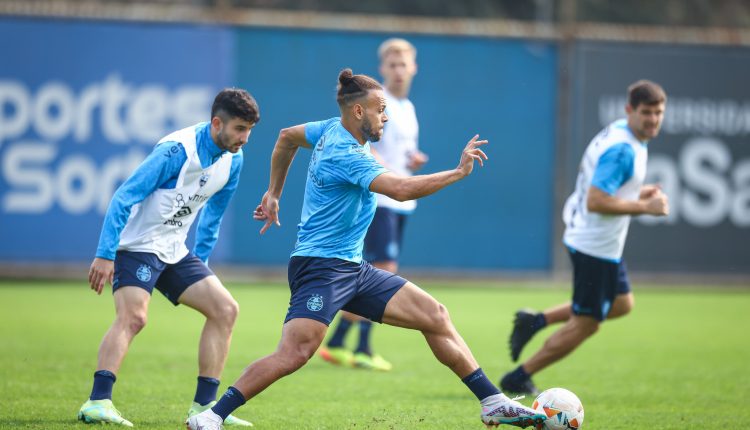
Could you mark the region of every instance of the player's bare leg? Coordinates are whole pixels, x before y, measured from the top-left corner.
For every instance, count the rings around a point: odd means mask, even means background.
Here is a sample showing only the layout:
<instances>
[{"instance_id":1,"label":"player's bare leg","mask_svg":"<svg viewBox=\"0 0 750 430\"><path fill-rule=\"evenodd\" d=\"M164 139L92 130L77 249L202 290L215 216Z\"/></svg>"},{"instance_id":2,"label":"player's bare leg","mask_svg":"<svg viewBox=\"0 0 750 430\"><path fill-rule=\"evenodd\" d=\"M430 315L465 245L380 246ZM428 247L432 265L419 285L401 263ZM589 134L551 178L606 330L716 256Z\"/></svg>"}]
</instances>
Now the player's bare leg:
<instances>
[{"instance_id":1,"label":"player's bare leg","mask_svg":"<svg viewBox=\"0 0 750 430\"><path fill-rule=\"evenodd\" d=\"M469 348L454 327L451 321L447 309L430 295L408 281L391 299L387 305L383 317L383 323L387 324L421 331L437 359L461 378L465 377L479 367Z\"/></svg>"},{"instance_id":2,"label":"player's bare leg","mask_svg":"<svg viewBox=\"0 0 750 430\"><path fill-rule=\"evenodd\" d=\"M388 302L383 317L383 322L387 324L421 331L436 358L455 373L477 396L480 401L482 410L481 415L482 422L489 427L504 424L525 427L541 423L547 417L508 398L497 390L486 378L470 350L451 322L447 309L430 295L408 281ZM472 386L475 378L483 381L484 387ZM487 394L479 394L482 390ZM486 390L487 385L491 390Z\"/></svg>"},{"instance_id":3,"label":"player's bare leg","mask_svg":"<svg viewBox=\"0 0 750 430\"><path fill-rule=\"evenodd\" d=\"M547 309L543 311L543 313L546 323L546 325L550 325L561 322L565 322L569 319L572 314L571 302L565 302L567 303L560 304Z\"/></svg>"},{"instance_id":4,"label":"player's bare leg","mask_svg":"<svg viewBox=\"0 0 750 430\"><path fill-rule=\"evenodd\" d=\"M131 427L132 423L124 418L114 406L111 399L111 392L117 373L133 339L146 325L148 308L151 296L147 291L138 287L122 287L114 291L114 298L116 314L115 320L103 338L99 350L97 368L92 396L82 405L78 413L78 419L87 423L107 423Z\"/></svg>"},{"instance_id":5,"label":"player's bare leg","mask_svg":"<svg viewBox=\"0 0 750 430\"><path fill-rule=\"evenodd\" d=\"M196 397L188 411L188 418L208 409L216 403L215 396L218 383L224 367L231 341L232 330L239 312L239 306L228 291L216 276L209 276L188 287L180 297L179 302L196 310L203 314L206 318L199 343L199 382L196 391ZM246 427L253 426L251 422L229 415L224 421L224 426L241 426ZM212 383L202 382L208 380Z\"/></svg>"},{"instance_id":6,"label":"player's bare leg","mask_svg":"<svg viewBox=\"0 0 750 430\"><path fill-rule=\"evenodd\" d=\"M613 302L607 317L608 320L618 318L626 315L630 313L634 307L635 301L633 293L629 291L629 293L617 295Z\"/></svg>"},{"instance_id":7,"label":"player's bare leg","mask_svg":"<svg viewBox=\"0 0 750 430\"><path fill-rule=\"evenodd\" d=\"M596 319L588 316L581 316L573 315L563 326L549 337L545 342L542 348L527 361L523 365L524 370L530 374L536 373L553 363L561 359L574 350L588 338L597 332L600 324Z\"/></svg>"},{"instance_id":8,"label":"player's bare leg","mask_svg":"<svg viewBox=\"0 0 750 430\"><path fill-rule=\"evenodd\" d=\"M313 355L323 340L327 329L326 325L318 321L305 318L295 318L284 324L281 339L275 352L252 363L243 373L233 386L239 390L248 401L276 381L294 372L306 364Z\"/></svg>"},{"instance_id":9,"label":"player's bare leg","mask_svg":"<svg viewBox=\"0 0 750 430\"><path fill-rule=\"evenodd\" d=\"M179 302L198 311L207 318L201 334L199 345L199 375L219 379L223 370L231 342L232 330L239 312L239 306L228 291L223 286L216 276L210 276L188 287L179 298Z\"/></svg>"},{"instance_id":10,"label":"player's bare leg","mask_svg":"<svg viewBox=\"0 0 750 430\"><path fill-rule=\"evenodd\" d=\"M116 318L112 325L103 338L99 349L97 370L109 370L116 375L133 339L146 325L148 309L151 296L146 290L138 287L121 287L114 291Z\"/></svg>"}]
</instances>

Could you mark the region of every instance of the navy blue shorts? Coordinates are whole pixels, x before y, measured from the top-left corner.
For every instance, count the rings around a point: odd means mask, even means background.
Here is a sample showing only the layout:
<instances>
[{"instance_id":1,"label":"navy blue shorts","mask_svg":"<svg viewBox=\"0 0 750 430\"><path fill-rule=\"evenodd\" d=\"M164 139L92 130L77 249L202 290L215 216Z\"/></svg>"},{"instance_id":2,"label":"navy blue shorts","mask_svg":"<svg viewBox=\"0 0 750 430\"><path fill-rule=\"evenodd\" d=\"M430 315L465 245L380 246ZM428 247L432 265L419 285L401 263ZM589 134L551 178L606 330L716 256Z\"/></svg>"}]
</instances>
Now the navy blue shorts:
<instances>
[{"instance_id":1,"label":"navy blue shorts","mask_svg":"<svg viewBox=\"0 0 750 430\"><path fill-rule=\"evenodd\" d=\"M365 237L364 246L364 257L366 261L375 262L395 261L398 259L402 246L403 233L407 215L396 212L388 208L378 207Z\"/></svg>"},{"instance_id":2,"label":"navy blue shorts","mask_svg":"<svg viewBox=\"0 0 750 430\"><path fill-rule=\"evenodd\" d=\"M345 310L377 322L381 322L386 305L395 293L406 284L406 280L389 272L374 267L365 261L359 264L334 258L305 257L295 256L290 259L288 270L288 276L291 295L289 308L284 322L297 318L307 318L319 321L329 325L339 310Z\"/></svg>"},{"instance_id":3,"label":"navy blue shorts","mask_svg":"<svg viewBox=\"0 0 750 430\"><path fill-rule=\"evenodd\" d=\"M168 264L163 262L153 253L123 251L117 251L114 263L115 267L113 287L113 294L119 287L132 286L140 287L151 294L154 287L176 306L180 295L191 285L205 278L214 274L200 259L191 252L175 264Z\"/></svg>"},{"instance_id":4,"label":"navy blue shorts","mask_svg":"<svg viewBox=\"0 0 750 430\"><path fill-rule=\"evenodd\" d=\"M573 314L590 316L599 321L604 321L607 317L612 304L616 296L629 293L631 291L624 261L618 263L591 256L569 248L569 253L573 266L573 301L572 308Z\"/></svg>"}]
</instances>

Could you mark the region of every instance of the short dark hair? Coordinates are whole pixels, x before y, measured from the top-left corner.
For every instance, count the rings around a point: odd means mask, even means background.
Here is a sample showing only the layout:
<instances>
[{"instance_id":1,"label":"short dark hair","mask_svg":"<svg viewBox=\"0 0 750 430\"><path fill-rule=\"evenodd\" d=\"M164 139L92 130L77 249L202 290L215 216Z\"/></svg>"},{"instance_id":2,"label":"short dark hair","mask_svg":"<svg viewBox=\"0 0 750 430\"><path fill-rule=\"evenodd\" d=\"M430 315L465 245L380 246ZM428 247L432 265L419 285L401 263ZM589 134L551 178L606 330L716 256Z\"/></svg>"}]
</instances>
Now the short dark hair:
<instances>
[{"instance_id":1,"label":"short dark hair","mask_svg":"<svg viewBox=\"0 0 750 430\"><path fill-rule=\"evenodd\" d=\"M214 100L211 111L211 118L218 116L222 117L222 120L228 121L234 118L239 118L254 124L258 123L260 119L259 107L255 100L246 90L237 88L225 88L217 94Z\"/></svg>"},{"instance_id":2,"label":"short dark hair","mask_svg":"<svg viewBox=\"0 0 750 430\"><path fill-rule=\"evenodd\" d=\"M350 68L346 68L340 72L338 79L339 83L337 87L337 101L340 106L345 106L362 97L367 95L370 90L382 89L381 85L374 79L366 75L360 74L354 75Z\"/></svg>"},{"instance_id":3,"label":"short dark hair","mask_svg":"<svg viewBox=\"0 0 750 430\"><path fill-rule=\"evenodd\" d=\"M654 105L666 102L667 98L666 94L662 87L658 84L648 80L640 80L628 86L628 103L633 108L637 108L640 104L649 105Z\"/></svg>"}]
</instances>

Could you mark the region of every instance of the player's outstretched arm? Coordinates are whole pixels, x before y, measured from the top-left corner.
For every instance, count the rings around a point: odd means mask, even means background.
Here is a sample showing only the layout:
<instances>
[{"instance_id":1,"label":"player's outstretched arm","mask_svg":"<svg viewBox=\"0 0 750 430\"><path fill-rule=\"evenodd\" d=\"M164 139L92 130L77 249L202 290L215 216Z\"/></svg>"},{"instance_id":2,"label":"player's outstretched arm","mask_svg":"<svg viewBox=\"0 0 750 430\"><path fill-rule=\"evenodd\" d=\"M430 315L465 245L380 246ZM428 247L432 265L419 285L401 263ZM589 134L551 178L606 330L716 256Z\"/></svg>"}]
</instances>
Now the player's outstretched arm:
<instances>
[{"instance_id":1,"label":"player's outstretched arm","mask_svg":"<svg viewBox=\"0 0 750 430\"><path fill-rule=\"evenodd\" d=\"M299 125L288 128L282 129L277 140L272 154L270 179L268 190L264 195L261 202L256 208L253 214L254 219L266 222L260 231L262 235L273 223L280 227L279 214L279 200L283 190L288 171L299 147L311 148L305 137L305 125Z\"/></svg>"},{"instance_id":2,"label":"player's outstretched arm","mask_svg":"<svg viewBox=\"0 0 750 430\"><path fill-rule=\"evenodd\" d=\"M479 136L475 135L467 144L463 150L459 164L457 168L432 174L407 177L399 176L389 172L380 175L374 179L370 185L370 190L387 196L399 201L414 200L432 194L445 187L469 175L473 170L475 160L483 167L483 161L488 159L487 155L478 147L487 144L488 140L478 140Z\"/></svg>"}]
</instances>

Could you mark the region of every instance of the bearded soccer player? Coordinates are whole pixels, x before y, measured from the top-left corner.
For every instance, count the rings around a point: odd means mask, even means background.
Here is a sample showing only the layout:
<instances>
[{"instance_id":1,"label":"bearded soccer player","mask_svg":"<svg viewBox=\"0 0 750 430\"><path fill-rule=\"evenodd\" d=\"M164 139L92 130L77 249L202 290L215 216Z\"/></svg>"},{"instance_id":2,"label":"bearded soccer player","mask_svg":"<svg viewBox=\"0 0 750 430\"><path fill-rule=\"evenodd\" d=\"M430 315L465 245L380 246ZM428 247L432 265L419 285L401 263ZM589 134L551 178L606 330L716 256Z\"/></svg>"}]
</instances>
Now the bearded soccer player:
<instances>
[{"instance_id":1,"label":"bearded soccer player","mask_svg":"<svg viewBox=\"0 0 750 430\"><path fill-rule=\"evenodd\" d=\"M203 314L206 319L199 342L197 389L187 416L192 416L213 406L230 344L232 331L239 309L238 304L206 264L218 238L220 224L226 208L237 187L243 162L242 150L260 117L257 103L249 93L240 89L225 89L216 96L211 111L211 121L197 124L175 132L161 139L152 152L115 193L106 213L97 251L89 273L90 288L100 295L107 281L112 285L116 318L101 342L91 395L79 410L78 418L87 423L110 423L133 427L112 404L113 383L132 340L145 326L152 292L155 287L175 306L183 304ZM189 252L185 243L188 232L199 213L194 250ZM230 416L225 420L225 425L252 426L249 422Z\"/></svg>"},{"instance_id":2,"label":"bearded soccer player","mask_svg":"<svg viewBox=\"0 0 750 430\"><path fill-rule=\"evenodd\" d=\"M488 142L474 136L462 150L457 168L432 174L407 177L390 172L377 162L370 150L369 143L380 139L387 119L385 94L379 83L366 75L354 75L349 68L339 74L337 99L341 116L282 129L273 151L269 186L254 214L256 219L265 221L262 233L274 224L279 224L279 201L290 165L299 148L311 148L312 156L309 165L298 238L288 266L288 277L291 295L289 308L283 326L281 339L275 352L252 363L211 409L190 418L187 423L190 430L219 430L229 414L281 378L298 370L313 356L323 340L329 325L338 311L343 309L373 321L420 331L437 359L461 379L480 402L480 419L487 425L507 424L522 427L541 424L545 416L506 397L489 381L451 321L447 309L430 295L404 278L373 266L362 259L363 242L376 208L375 193L384 194L401 201L417 199L431 194L472 174L475 161L482 164L488 156L478 147Z\"/></svg>"}]
</instances>

